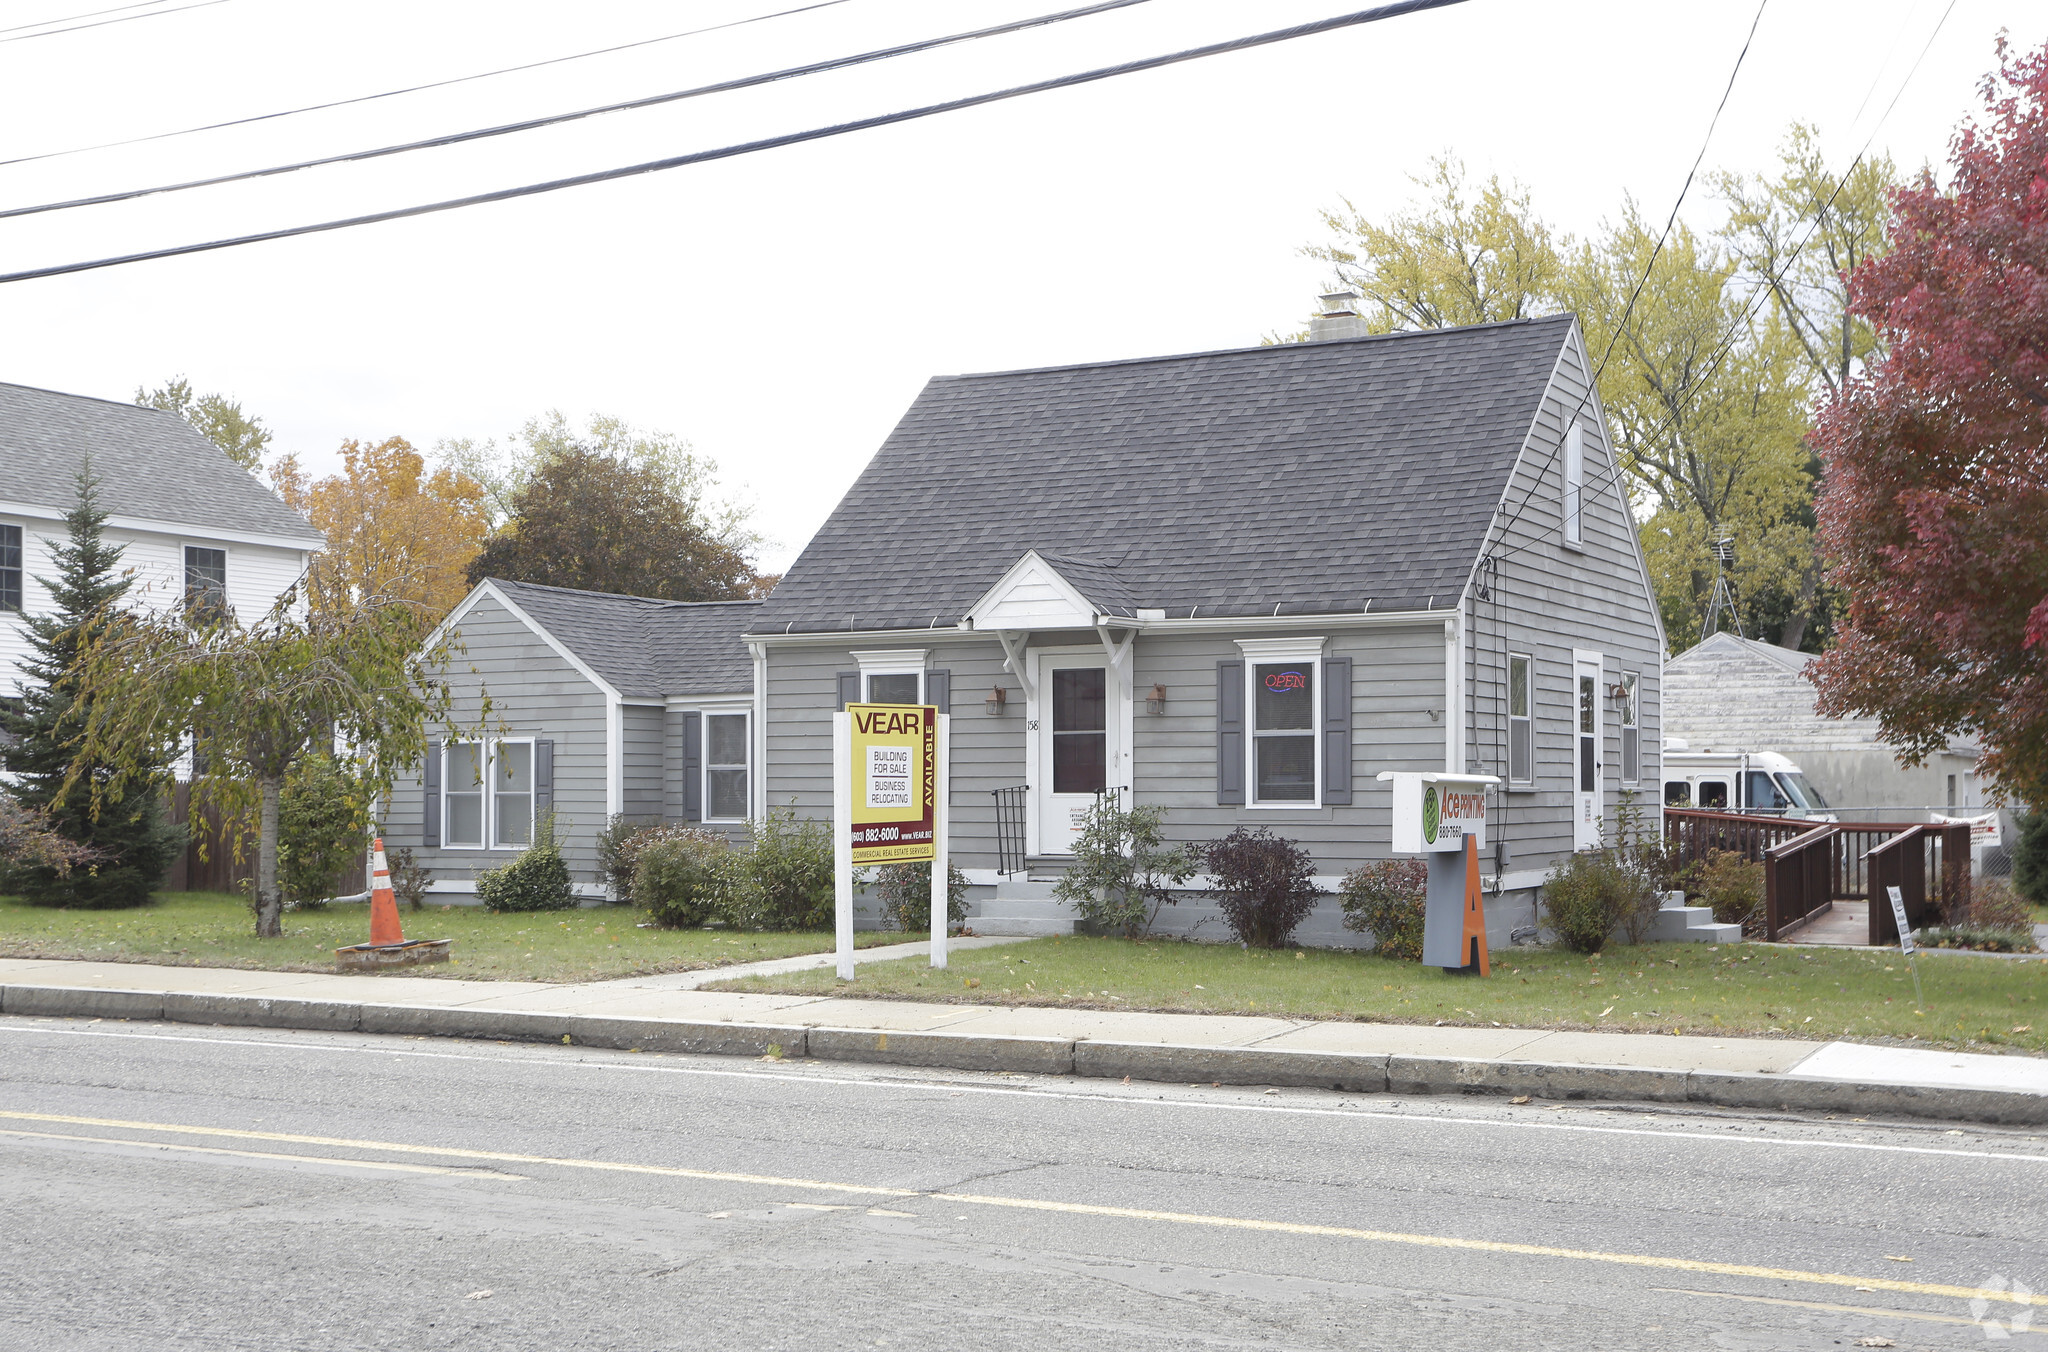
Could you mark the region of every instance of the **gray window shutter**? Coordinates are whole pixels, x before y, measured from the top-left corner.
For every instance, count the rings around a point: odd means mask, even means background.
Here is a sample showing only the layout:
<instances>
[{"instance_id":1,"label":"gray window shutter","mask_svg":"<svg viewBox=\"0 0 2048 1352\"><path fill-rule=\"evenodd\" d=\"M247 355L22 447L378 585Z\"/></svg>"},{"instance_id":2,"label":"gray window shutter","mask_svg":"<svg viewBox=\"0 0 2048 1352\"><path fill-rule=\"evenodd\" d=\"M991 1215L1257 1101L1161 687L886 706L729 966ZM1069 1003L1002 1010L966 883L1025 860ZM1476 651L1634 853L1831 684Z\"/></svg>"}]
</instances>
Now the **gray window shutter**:
<instances>
[{"instance_id":1,"label":"gray window shutter","mask_svg":"<svg viewBox=\"0 0 2048 1352\"><path fill-rule=\"evenodd\" d=\"M1217 663L1217 710L1217 803L1225 805L1245 803L1245 767L1246 761L1244 691L1244 661L1234 660Z\"/></svg>"},{"instance_id":2,"label":"gray window shutter","mask_svg":"<svg viewBox=\"0 0 2048 1352\"><path fill-rule=\"evenodd\" d=\"M925 704L935 706L940 713L950 713L950 669L928 669L925 673Z\"/></svg>"},{"instance_id":3,"label":"gray window shutter","mask_svg":"<svg viewBox=\"0 0 2048 1352\"><path fill-rule=\"evenodd\" d=\"M536 819L553 808L554 797L554 754L555 744L552 739L537 739L534 743L534 802Z\"/></svg>"},{"instance_id":4,"label":"gray window shutter","mask_svg":"<svg viewBox=\"0 0 2048 1352\"><path fill-rule=\"evenodd\" d=\"M1324 804L1349 805L1352 801L1352 660L1348 658L1325 658L1322 664L1323 680L1323 786L1321 800Z\"/></svg>"},{"instance_id":5,"label":"gray window shutter","mask_svg":"<svg viewBox=\"0 0 2048 1352\"><path fill-rule=\"evenodd\" d=\"M682 816L685 821L701 821L703 816L702 805L703 776L702 771L702 718L699 712L687 712L682 715L683 773Z\"/></svg>"},{"instance_id":6,"label":"gray window shutter","mask_svg":"<svg viewBox=\"0 0 2048 1352\"><path fill-rule=\"evenodd\" d=\"M842 712L849 704L862 702L862 686L861 673L857 671L837 673L838 697L838 707Z\"/></svg>"},{"instance_id":7,"label":"gray window shutter","mask_svg":"<svg viewBox=\"0 0 2048 1352\"><path fill-rule=\"evenodd\" d=\"M442 741L430 740L423 769L423 846L427 848L439 848L441 844L441 817Z\"/></svg>"}]
</instances>

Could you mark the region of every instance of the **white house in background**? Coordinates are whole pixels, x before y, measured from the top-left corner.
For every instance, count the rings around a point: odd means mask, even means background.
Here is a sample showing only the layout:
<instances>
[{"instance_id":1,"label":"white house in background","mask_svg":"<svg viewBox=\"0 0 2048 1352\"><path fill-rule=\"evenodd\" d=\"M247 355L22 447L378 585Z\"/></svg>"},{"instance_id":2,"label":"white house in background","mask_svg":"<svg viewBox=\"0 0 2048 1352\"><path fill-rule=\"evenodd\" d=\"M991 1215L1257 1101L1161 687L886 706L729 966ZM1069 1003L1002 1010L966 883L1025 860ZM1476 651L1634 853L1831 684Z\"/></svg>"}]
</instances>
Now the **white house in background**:
<instances>
[{"instance_id":1,"label":"white house in background","mask_svg":"<svg viewBox=\"0 0 2048 1352\"><path fill-rule=\"evenodd\" d=\"M54 602L36 577L54 574L51 546L65 539L64 515L75 503L77 474L90 456L111 543L124 549L122 564L136 575L130 603L150 608L177 603L190 593L210 593L248 619L263 613L306 570L310 556L324 544L323 536L272 491L174 413L117 402L0 382L0 698L15 698L28 645L23 616L49 613Z\"/></svg>"}]
</instances>

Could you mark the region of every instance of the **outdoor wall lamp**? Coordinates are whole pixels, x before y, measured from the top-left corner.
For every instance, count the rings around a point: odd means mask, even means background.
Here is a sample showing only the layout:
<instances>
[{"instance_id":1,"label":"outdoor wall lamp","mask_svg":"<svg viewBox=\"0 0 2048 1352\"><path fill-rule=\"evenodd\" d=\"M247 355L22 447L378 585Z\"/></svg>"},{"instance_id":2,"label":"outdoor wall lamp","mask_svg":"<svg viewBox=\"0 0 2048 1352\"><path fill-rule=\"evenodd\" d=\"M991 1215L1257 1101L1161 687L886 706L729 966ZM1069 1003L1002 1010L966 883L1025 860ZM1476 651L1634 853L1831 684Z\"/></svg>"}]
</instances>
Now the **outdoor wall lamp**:
<instances>
[{"instance_id":1,"label":"outdoor wall lamp","mask_svg":"<svg viewBox=\"0 0 2048 1352\"><path fill-rule=\"evenodd\" d=\"M984 706L986 715L1000 715L1005 711L1007 691L1003 686L997 685L992 687Z\"/></svg>"},{"instance_id":2,"label":"outdoor wall lamp","mask_svg":"<svg viewBox=\"0 0 2048 1352\"><path fill-rule=\"evenodd\" d=\"M1146 710L1148 714L1159 714L1163 712L1166 700L1166 690L1163 684L1156 683L1151 689L1146 701Z\"/></svg>"}]
</instances>

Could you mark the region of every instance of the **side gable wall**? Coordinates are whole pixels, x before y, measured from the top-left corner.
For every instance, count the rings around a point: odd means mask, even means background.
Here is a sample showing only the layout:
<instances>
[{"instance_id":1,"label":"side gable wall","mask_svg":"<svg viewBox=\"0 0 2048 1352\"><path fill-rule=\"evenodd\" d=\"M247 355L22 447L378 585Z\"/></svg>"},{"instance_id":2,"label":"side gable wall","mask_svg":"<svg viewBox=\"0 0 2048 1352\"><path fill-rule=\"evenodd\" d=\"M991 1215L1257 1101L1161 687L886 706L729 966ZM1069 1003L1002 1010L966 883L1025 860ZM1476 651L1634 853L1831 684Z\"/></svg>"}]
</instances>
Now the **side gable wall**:
<instances>
[{"instance_id":1,"label":"side gable wall","mask_svg":"<svg viewBox=\"0 0 2048 1352\"><path fill-rule=\"evenodd\" d=\"M595 884L599 882L593 836L606 825L606 696L491 596L485 595L452 627L449 677L457 692L454 713L457 723L474 722L486 691L492 703L491 734L517 738L546 738L554 740L554 798L557 830L574 883ZM516 856L515 850L428 849L423 846L424 791L417 771L398 778L385 825L387 847L409 846L445 890L468 891L478 869L499 867ZM653 749L658 768L660 753L658 733Z\"/></svg>"},{"instance_id":2,"label":"side gable wall","mask_svg":"<svg viewBox=\"0 0 2048 1352\"><path fill-rule=\"evenodd\" d=\"M1611 829L1623 789L1619 712L1604 691L1628 671L1639 674L1641 763L1636 801L1654 821L1658 806L1663 637L1597 397L1587 398L1588 358L1575 327L1503 500L1507 516L1497 517L1489 548L1500 560L1496 577L1477 572L1465 603L1467 692L1465 747L1467 768L1507 778L1507 654L1532 656L1535 769L1534 787L1511 787L1501 796L1503 829L1489 839L1508 839L1511 873L1543 867L1571 849L1574 736L1573 649L1603 653L1602 729L1606 821ZM1563 544L1563 439L1574 408L1585 429L1583 549Z\"/></svg>"}]
</instances>

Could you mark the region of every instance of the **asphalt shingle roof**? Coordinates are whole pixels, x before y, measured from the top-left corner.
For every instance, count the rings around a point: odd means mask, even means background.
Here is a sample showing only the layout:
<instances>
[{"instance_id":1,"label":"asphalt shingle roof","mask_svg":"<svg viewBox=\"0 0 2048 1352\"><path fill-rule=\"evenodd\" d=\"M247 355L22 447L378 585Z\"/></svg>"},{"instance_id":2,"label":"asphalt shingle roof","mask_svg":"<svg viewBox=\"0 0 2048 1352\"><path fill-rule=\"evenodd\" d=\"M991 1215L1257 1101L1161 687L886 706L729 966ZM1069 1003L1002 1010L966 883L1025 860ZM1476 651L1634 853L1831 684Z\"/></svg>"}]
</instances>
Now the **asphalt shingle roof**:
<instances>
[{"instance_id":1,"label":"asphalt shingle roof","mask_svg":"<svg viewBox=\"0 0 2048 1352\"><path fill-rule=\"evenodd\" d=\"M688 603L490 579L511 601L625 696L650 697L744 693L752 690L752 660L740 636L749 631L762 601Z\"/></svg>"},{"instance_id":2,"label":"asphalt shingle roof","mask_svg":"<svg viewBox=\"0 0 2048 1352\"><path fill-rule=\"evenodd\" d=\"M183 526L198 534L225 532L279 536L317 549L323 538L308 522L182 418L166 411L0 382L0 501L65 510L74 504L76 475L89 452L98 481L101 505L110 515Z\"/></svg>"},{"instance_id":3,"label":"asphalt shingle roof","mask_svg":"<svg viewBox=\"0 0 2048 1352\"><path fill-rule=\"evenodd\" d=\"M1159 607L1171 617L1327 613L1450 605L1462 590L1573 322L1572 317L1059 368L933 378L762 608L756 633L949 627L1029 549L1036 549L1106 612Z\"/></svg>"}]
</instances>

